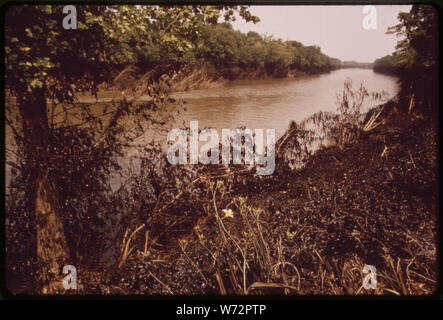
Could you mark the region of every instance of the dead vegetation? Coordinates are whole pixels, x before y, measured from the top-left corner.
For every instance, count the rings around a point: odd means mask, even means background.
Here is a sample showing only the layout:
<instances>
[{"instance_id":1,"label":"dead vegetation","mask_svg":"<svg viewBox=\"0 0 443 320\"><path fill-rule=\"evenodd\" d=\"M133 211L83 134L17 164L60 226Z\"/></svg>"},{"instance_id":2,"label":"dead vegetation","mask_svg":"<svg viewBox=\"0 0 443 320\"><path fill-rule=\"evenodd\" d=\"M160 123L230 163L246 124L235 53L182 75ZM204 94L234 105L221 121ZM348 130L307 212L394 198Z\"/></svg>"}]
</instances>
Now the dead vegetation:
<instances>
[{"instance_id":1,"label":"dead vegetation","mask_svg":"<svg viewBox=\"0 0 443 320\"><path fill-rule=\"evenodd\" d=\"M420 295L433 293L437 288L438 271L437 250L437 222L436 129L431 122L418 119L399 126L394 120L399 112L389 104L383 109L374 111L366 117L374 125L373 130L364 130L353 143L321 149L308 159L302 169L292 170L281 161L277 161L276 173L270 177L254 177L249 170L241 169L231 174L208 174L192 181L193 185L180 193L172 207L164 207L163 218L182 208L196 187L202 191L198 201L191 204L194 224L182 216L181 232L173 228L167 228L168 233L149 242L147 251L145 238L142 232L136 242L145 253L130 256L119 274L130 274L133 278L120 280L118 284L131 294L265 294L400 295ZM377 269L378 283L376 290L365 290L362 285L365 275L362 268L366 265L374 265ZM285 136L279 140L277 148L283 150L283 145L290 139ZM369 128L367 119L360 128ZM384 121L377 121L382 113Z\"/></svg>"}]
</instances>

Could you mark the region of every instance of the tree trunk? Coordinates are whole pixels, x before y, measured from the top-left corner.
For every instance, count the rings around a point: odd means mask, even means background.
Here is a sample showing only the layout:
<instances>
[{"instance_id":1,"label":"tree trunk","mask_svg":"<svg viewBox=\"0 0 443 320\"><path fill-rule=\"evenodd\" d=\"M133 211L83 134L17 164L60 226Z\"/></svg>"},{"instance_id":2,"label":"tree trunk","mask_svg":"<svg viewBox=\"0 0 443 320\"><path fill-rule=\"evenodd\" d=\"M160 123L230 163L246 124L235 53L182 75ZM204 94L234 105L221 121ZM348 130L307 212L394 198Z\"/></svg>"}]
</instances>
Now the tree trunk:
<instances>
[{"instance_id":1,"label":"tree trunk","mask_svg":"<svg viewBox=\"0 0 443 320\"><path fill-rule=\"evenodd\" d=\"M43 285L40 293L47 294L62 293L62 267L69 264L70 256L61 216L58 192L54 178L49 167L51 160L51 153L49 141L50 137L44 89L33 89L19 97L18 102L23 121L23 131L27 161L31 174L32 192L31 197L32 209L35 215L37 235L37 255L42 266L41 280Z\"/></svg>"}]
</instances>

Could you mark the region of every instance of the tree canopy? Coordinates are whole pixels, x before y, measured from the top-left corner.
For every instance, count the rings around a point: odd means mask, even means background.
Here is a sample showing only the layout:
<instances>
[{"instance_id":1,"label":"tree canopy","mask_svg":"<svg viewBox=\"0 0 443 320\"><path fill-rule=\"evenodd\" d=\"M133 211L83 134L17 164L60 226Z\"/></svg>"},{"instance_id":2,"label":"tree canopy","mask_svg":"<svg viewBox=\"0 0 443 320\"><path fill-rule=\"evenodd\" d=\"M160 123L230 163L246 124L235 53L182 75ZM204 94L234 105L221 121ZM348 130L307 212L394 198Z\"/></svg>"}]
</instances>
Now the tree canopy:
<instances>
[{"instance_id":1,"label":"tree canopy","mask_svg":"<svg viewBox=\"0 0 443 320\"><path fill-rule=\"evenodd\" d=\"M206 26L201 40L194 54L196 60L209 62L216 66L234 67L238 67L243 70L253 69L264 67L268 74L277 77L285 77L289 71L295 69L309 73L315 73L328 71L338 67L340 60L331 58L322 53L319 47L313 46L304 46L300 43L296 41L285 41L268 37L262 36L255 32L249 32L245 34L232 29L231 24L224 24Z\"/></svg>"},{"instance_id":2,"label":"tree canopy","mask_svg":"<svg viewBox=\"0 0 443 320\"><path fill-rule=\"evenodd\" d=\"M5 45L6 87L14 92L19 93L32 88L54 89L61 100L72 96L72 85L81 88L89 89L91 85L103 80L108 75L111 68L139 61L143 58L155 62L155 56L160 56L169 61L178 62L185 52L191 49L202 32L205 25L214 24L222 17L227 21L233 20L235 11L247 21L257 22L258 18L251 15L245 6L182 6L178 7L162 6L76 6L77 14L78 28L66 30L62 27L63 13L63 6L40 5L10 6L6 12Z\"/></svg>"},{"instance_id":3,"label":"tree canopy","mask_svg":"<svg viewBox=\"0 0 443 320\"><path fill-rule=\"evenodd\" d=\"M429 5L413 5L410 12L401 12L398 16L400 23L394 26L389 28L387 33L396 35L403 38L397 42L396 50L393 54L377 59L374 63L374 70L384 72L397 73L400 77L403 94L409 94L414 93L417 98L418 103L426 107L436 103L437 83L438 31L438 18L436 9Z\"/></svg>"}]
</instances>

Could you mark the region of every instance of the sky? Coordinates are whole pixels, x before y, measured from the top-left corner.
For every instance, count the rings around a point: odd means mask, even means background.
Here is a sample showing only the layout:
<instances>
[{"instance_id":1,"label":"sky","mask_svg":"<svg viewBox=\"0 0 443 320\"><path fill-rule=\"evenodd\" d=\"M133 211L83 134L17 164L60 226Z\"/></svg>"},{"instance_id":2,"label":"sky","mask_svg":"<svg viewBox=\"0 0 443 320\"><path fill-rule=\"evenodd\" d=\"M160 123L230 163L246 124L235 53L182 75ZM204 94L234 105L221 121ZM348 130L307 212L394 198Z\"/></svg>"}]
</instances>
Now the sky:
<instances>
[{"instance_id":1,"label":"sky","mask_svg":"<svg viewBox=\"0 0 443 320\"><path fill-rule=\"evenodd\" d=\"M247 23L238 18L233 24L234 29L244 32L255 31L263 35L266 34L271 35L276 39L280 38L284 40L295 40L300 42L304 45L318 45L324 54L344 61L373 62L374 60L393 52L396 44L399 39L396 35L386 35L388 27L398 24L397 16L399 12L409 12L411 5L376 5L376 29L366 30L363 26L363 20L368 14L363 13L363 6L327 6L323 5L313 6L250 6L250 12L259 17L261 21L255 25L251 22Z\"/></svg>"}]
</instances>

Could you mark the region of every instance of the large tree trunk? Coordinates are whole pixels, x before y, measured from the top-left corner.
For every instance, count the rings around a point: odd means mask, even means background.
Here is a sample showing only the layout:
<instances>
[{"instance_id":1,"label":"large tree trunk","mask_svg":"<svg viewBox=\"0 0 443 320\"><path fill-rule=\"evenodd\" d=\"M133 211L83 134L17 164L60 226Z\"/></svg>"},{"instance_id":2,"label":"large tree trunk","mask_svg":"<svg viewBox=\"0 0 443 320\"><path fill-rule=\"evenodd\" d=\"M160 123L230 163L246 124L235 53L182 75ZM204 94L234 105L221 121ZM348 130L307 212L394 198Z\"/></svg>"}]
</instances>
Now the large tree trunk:
<instances>
[{"instance_id":1,"label":"large tree trunk","mask_svg":"<svg viewBox=\"0 0 443 320\"><path fill-rule=\"evenodd\" d=\"M69 264L70 256L62 221L57 187L49 166L51 159L51 153L49 141L50 137L44 89L33 89L17 99L23 120L23 130L27 163L30 168L32 188L31 201L36 220L37 240L37 255L42 266L42 285L41 294L54 294L62 292L62 267Z\"/></svg>"}]
</instances>

